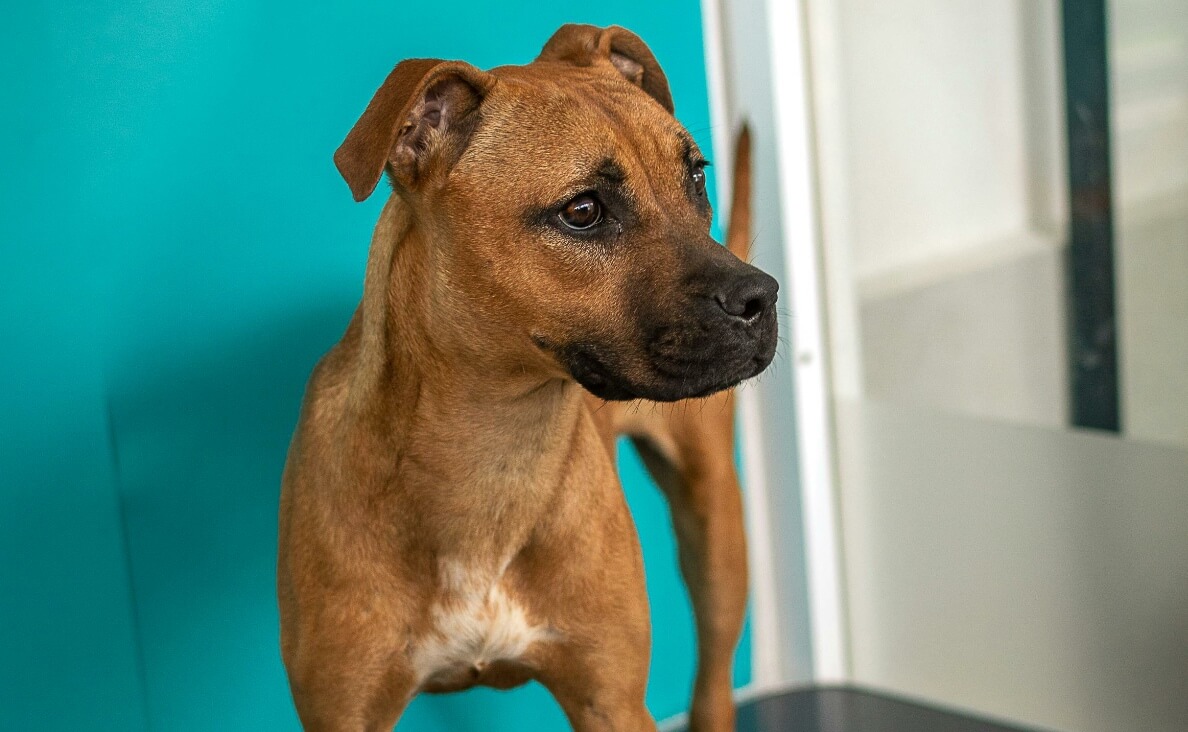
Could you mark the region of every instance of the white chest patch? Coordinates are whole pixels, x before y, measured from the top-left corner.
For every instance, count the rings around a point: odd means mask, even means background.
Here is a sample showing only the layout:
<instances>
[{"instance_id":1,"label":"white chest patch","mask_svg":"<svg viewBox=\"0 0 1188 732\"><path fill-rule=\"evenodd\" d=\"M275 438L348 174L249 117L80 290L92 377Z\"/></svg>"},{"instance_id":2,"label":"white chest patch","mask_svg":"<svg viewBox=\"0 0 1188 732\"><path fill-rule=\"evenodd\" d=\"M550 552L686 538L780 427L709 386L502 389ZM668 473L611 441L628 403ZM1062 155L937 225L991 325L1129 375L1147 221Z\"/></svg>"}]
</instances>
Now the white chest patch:
<instances>
[{"instance_id":1,"label":"white chest patch","mask_svg":"<svg viewBox=\"0 0 1188 732\"><path fill-rule=\"evenodd\" d=\"M419 646L413 657L414 670L422 681L437 673L464 667L482 669L496 661L519 659L535 643L552 639L555 635L546 627L530 622L523 608L507 595L499 585L501 574L469 572L455 563L442 565L441 573L446 592L446 598L432 610L433 629Z\"/></svg>"}]
</instances>

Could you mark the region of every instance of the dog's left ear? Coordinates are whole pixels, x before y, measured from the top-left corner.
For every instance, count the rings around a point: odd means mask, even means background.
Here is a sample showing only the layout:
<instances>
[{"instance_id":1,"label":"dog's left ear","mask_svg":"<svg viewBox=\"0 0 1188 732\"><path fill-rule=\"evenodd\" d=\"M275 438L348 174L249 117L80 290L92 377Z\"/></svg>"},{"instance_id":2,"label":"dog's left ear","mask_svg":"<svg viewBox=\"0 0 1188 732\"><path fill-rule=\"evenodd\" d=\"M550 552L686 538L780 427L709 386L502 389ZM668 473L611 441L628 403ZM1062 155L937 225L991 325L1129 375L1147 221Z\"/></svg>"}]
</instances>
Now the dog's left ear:
<instances>
[{"instance_id":1,"label":"dog's left ear","mask_svg":"<svg viewBox=\"0 0 1188 732\"><path fill-rule=\"evenodd\" d=\"M617 26L612 26L602 29L592 25L568 24L561 27L546 43L537 60L568 62L578 66L591 66L597 63L609 63L623 76L642 89L670 113L674 113L674 104L667 79L652 52L640 37L628 30Z\"/></svg>"}]
</instances>

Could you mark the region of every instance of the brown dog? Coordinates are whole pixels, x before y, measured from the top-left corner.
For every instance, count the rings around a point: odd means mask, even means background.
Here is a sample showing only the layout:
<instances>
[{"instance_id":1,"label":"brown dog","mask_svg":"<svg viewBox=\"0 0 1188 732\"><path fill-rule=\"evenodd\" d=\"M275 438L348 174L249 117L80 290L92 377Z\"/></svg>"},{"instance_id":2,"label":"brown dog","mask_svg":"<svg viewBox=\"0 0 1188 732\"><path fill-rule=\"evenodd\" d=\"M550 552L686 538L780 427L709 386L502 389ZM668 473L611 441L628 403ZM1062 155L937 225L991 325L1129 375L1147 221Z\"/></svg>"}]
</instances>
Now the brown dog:
<instances>
[{"instance_id":1,"label":"brown dog","mask_svg":"<svg viewBox=\"0 0 1188 732\"><path fill-rule=\"evenodd\" d=\"M667 82L646 44L627 30L570 25L559 30L532 64L483 72L462 62L404 61L390 74L336 155L335 161L358 201L370 195L386 168L395 189L375 228L360 305L341 341L320 361L311 378L283 477L278 575L283 655L301 721L310 730L389 730L414 694L486 685L505 688L536 678L552 692L577 730L654 730L644 702L649 654L648 614L638 542L611 460L616 429L635 435L672 504L685 576L693 595L702 647L693 715L695 723L717 729L730 722L729 660L741 621L746 581L740 511L730 452L729 395L699 411L710 420L694 420L688 411L594 410L580 387L602 399L671 401L714 394L762 371L775 353L775 282L711 240L702 157L675 117Z\"/></svg>"}]
</instances>

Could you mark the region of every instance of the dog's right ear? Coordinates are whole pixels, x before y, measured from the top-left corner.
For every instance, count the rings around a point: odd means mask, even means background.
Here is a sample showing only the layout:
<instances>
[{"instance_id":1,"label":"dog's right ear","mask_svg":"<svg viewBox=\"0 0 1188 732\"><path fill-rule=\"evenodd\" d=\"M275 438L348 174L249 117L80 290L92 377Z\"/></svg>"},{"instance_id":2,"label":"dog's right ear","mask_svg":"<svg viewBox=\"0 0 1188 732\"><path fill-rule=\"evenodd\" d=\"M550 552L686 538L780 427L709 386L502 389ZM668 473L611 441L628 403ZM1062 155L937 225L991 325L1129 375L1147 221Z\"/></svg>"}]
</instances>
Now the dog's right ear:
<instances>
[{"instance_id":1,"label":"dog's right ear","mask_svg":"<svg viewBox=\"0 0 1188 732\"><path fill-rule=\"evenodd\" d=\"M411 59L399 63L386 79L334 155L335 165L349 186L356 201L362 201L371 195L386 167L400 186L413 189L435 173L446 172L456 162L477 122L479 106L495 79L467 63L432 59Z\"/></svg>"}]
</instances>

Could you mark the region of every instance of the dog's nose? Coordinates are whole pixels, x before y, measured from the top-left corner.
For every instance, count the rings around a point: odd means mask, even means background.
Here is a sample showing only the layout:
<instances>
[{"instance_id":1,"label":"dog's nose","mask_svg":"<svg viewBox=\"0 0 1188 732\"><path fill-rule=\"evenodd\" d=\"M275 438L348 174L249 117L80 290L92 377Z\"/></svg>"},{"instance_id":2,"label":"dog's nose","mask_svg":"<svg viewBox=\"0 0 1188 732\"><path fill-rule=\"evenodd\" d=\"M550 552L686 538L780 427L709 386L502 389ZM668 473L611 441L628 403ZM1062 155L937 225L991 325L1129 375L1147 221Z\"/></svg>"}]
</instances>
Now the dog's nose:
<instances>
[{"instance_id":1,"label":"dog's nose","mask_svg":"<svg viewBox=\"0 0 1188 732\"><path fill-rule=\"evenodd\" d=\"M776 302L778 290L778 282L768 274L757 270L732 280L715 298L722 310L729 316L750 325L758 321Z\"/></svg>"}]
</instances>

